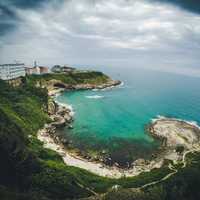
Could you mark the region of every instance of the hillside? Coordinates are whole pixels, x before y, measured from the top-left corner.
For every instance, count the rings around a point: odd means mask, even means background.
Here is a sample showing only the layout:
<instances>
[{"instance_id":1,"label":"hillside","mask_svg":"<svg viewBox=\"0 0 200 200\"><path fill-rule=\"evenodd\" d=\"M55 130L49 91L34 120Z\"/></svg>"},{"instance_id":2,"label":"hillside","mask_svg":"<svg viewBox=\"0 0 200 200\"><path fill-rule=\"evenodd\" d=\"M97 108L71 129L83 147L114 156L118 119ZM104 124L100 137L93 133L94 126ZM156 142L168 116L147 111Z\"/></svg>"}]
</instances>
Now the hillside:
<instances>
[{"instance_id":1,"label":"hillside","mask_svg":"<svg viewBox=\"0 0 200 200\"><path fill-rule=\"evenodd\" d=\"M38 87L46 88L47 89L49 94L52 94L57 89L75 90L82 89L96 89L94 88L100 89L104 89L102 88L118 85L122 82L113 80L102 72L88 71L84 71L74 70L76 71L65 73L57 73L38 75L40 76L36 75L27 76L25 80L27 84Z\"/></svg>"},{"instance_id":2,"label":"hillside","mask_svg":"<svg viewBox=\"0 0 200 200\"><path fill-rule=\"evenodd\" d=\"M76 70L76 71L65 73L61 73L43 74L42 76L34 75L28 76L29 83L30 82L34 84L38 83L39 80L42 83L48 82L52 80L55 80L60 81L66 84L70 84L73 85L86 83L89 84L103 84L111 80L109 77L101 72L91 71L80 71Z\"/></svg>"},{"instance_id":3,"label":"hillside","mask_svg":"<svg viewBox=\"0 0 200 200\"><path fill-rule=\"evenodd\" d=\"M12 199L16 200L31 199L60 200L71 199L88 198L93 195L109 192L104 196L98 196L95 198L106 199L161 199L172 200L179 199L188 200L199 199L198 183L200 185L200 156L187 158L191 160L195 159L195 162L192 162L175 176L160 184L140 190L130 189L125 188L137 188L151 182L159 180L168 174L171 171L167 168L153 170L149 173L145 173L133 178L111 179L99 177L79 168L71 167L65 165L60 157L54 152L43 148L42 143L38 141L36 135L38 130L42 128L44 124L50 122L49 116L47 115L49 99L46 87L42 88L37 85L35 81L42 80L47 83L53 79L61 80L66 83L69 77L63 74L57 75L31 76L24 80L20 87L15 88L0 80L0 156L1 160L0 171L0 199ZM76 78L70 78L70 84L75 83L86 83L91 79L79 74ZM119 190L111 189L114 185L121 185ZM97 77L98 83L102 83L103 78ZM92 82L94 83L95 77Z\"/></svg>"}]
</instances>

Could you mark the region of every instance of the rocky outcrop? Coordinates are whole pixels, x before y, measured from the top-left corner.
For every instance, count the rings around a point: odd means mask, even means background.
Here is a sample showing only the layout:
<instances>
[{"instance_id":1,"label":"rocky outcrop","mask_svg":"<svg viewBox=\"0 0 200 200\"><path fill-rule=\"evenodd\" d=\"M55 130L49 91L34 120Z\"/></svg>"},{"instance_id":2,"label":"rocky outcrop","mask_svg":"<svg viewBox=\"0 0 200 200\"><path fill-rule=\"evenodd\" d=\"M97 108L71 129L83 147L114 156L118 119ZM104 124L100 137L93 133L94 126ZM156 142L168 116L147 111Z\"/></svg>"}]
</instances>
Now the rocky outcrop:
<instances>
[{"instance_id":1,"label":"rocky outcrop","mask_svg":"<svg viewBox=\"0 0 200 200\"><path fill-rule=\"evenodd\" d=\"M109 80L108 82L101 84L93 84L89 83L83 84L76 84L72 85L70 84L66 84L60 81L56 80L50 80L48 83L48 85L46 87L50 96L57 94L57 93L66 90L64 91L79 90L84 90L99 89L103 89L116 86L121 84L121 81L115 80Z\"/></svg>"},{"instance_id":2,"label":"rocky outcrop","mask_svg":"<svg viewBox=\"0 0 200 200\"><path fill-rule=\"evenodd\" d=\"M164 118L164 117L156 120L150 125L149 130L150 134L154 137L159 139L163 141L162 148L163 152L159 156L165 159L170 160L176 163L177 162L183 160L183 156L185 152L192 151L200 151L200 128L194 124L181 120L170 118Z\"/></svg>"},{"instance_id":3,"label":"rocky outcrop","mask_svg":"<svg viewBox=\"0 0 200 200\"><path fill-rule=\"evenodd\" d=\"M65 88L68 89L80 90L95 89L103 89L108 88L114 86L120 85L121 83L121 81L115 80L111 80L106 83L102 84L82 84L74 85L74 86L70 88Z\"/></svg>"},{"instance_id":4,"label":"rocky outcrop","mask_svg":"<svg viewBox=\"0 0 200 200\"><path fill-rule=\"evenodd\" d=\"M18 86L22 85L23 81L22 83L22 79L20 76L19 78L13 79L7 81L9 85L12 85L14 87L20 87Z\"/></svg>"},{"instance_id":5,"label":"rocky outcrop","mask_svg":"<svg viewBox=\"0 0 200 200\"><path fill-rule=\"evenodd\" d=\"M150 127L150 133L154 136L160 138L164 140L164 145L173 148L179 146L183 146L187 149L191 149L194 145L198 145L200 141L200 128L195 125L181 120L166 118L162 118L164 119L159 119L154 122Z\"/></svg>"},{"instance_id":6,"label":"rocky outcrop","mask_svg":"<svg viewBox=\"0 0 200 200\"><path fill-rule=\"evenodd\" d=\"M50 115L54 115L58 110L58 105L51 99L49 99L48 106L48 114Z\"/></svg>"},{"instance_id":7,"label":"rocky outcrop","mask_svg":"<svg viewBox=\"0 0 200 200\"><path fill-rule=\"evenodd\" d=\"M55 141L56 143L60 143L60 140L63 138L58 138L58 136L56 133L56 129L61 127L65 127L66 126L71 127L71 122L73 121L73 117L71 114L71 110L65 107L59 105L55 102L52 99L48 106L49 108L48 113L52 122L48 124L46 124L43 130L44 133L51 136Z\"/></svg>"}]
</instances>

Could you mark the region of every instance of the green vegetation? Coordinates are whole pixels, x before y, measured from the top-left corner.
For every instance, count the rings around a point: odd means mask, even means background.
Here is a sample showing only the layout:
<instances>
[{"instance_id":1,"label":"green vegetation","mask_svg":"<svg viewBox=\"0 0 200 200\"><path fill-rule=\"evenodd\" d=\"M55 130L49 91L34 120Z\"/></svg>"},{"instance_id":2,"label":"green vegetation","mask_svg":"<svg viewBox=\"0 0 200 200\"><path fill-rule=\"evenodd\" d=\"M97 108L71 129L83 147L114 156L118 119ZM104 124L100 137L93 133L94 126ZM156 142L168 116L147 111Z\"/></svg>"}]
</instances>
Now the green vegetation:
<instances>
[{"instance_id":1,"label":"green vegetation","mask_svg":"<svg viewBox=\"0 0 200 200\"><path fill-rule=\"evenodd\" d=\"M45 74L41 76L42 75L35 75L27 76L26 81L28 83L32 85L36 85L38 83L41 85L46 85L47 82L51 80L55 80L60 81L66 84L72 85L81 84L88 84L86 83L93 84L100 84L107 83L110 79L109 77L101 72L89 71L83 71L85 72L77 71L73 71L75 72L63 73Z\"/></svg>"},{"instance_id":2,"label":"green vegetation","mask_svg":"<svg viewBox=\"0 0 200 200\"><path fill-rule=\"evenodd\" d=\"M45 197L51 199L59 198L58 199L85 197L89 196L92 194L87 188L96 192L104 193L115 184L119 184L125 187L136 186L141 185L148 181L151 181L163 176L164 170L162 173L155 170L150 177L150 173L146 173L134 178L115 180L105 178L94 175L84 170L73 167L69 167L64 164L60 156L51 150L44 149L41 142L37 140L36 133L46 123L50 121L46 113L48 106L48 98L46 89L32 87L33 84L27 84L25 80L23 85L18 88L14 88L2 81L0 81L0 154L1 158L0 173L0 189L1 193L5 195L17 196L34 198L34 196ZM29 79L36 77L29 77Z\"/></svg>"},{"instance_id":3,"label":"green vegetation","mask_svg":"<svg viewBox=\"0 0 200 200\"><path fill-rule=\"evenodd\" d=\"M37 80L45 77L45 81L50 80L49 76L56 76L57 79L68 80L67 75L55 75L45 75L40 78L37 76L30 76L24 81L22 86L15 88L0 80L0 156L1 160L0 169L0 199L18 200L29 199L59 200L70 199L86 198L93 195L93 191L97 193L102 193L109 192L103 197L106 199L160 199L172 200L179 199L186 200L200 199L200 195L198 189L198 184L200 184L200 155L191 156L188 158L189 164L188 168L181 169L177 175L158 185L147 188L143 191L134 190L129 188L135 188L154 181L159 180L169 173L170 171L166 166L161 169L156 169L149 173L145 173L133 178L111 179L100 177L78 168L66 166L59 155L53 151L44 149L42 143L38 141L36 135L37 131L50 121L47 112L49 99L46 88L36 88L34 85ZM77 82L84 82L91 77L86 77L77 72L77 77L73 80ZM110 189L115 185L120 185L121 190L115 191Z\"/></svg>"},{"instance_id":4,"label":"green vegetation","mask_svg":"<svg viewBox=\"0 0 200 200\"><path fill-rule=\"evenodd\" d=\"M124 189L122 188L118 190L114 190L110 191L102 198L100 199L107 200L113 200L117 199L124 200L180 200L178 199L185 200L195 200L200 199L200 193L199 189L200 181L200 153L195 153L197 154L191 154L187 157L188 161L188 166L185 168L179 169L179 172L175 175L168 179L160 183L140 190L133 189Z\"/></svg>"}]
</instances>

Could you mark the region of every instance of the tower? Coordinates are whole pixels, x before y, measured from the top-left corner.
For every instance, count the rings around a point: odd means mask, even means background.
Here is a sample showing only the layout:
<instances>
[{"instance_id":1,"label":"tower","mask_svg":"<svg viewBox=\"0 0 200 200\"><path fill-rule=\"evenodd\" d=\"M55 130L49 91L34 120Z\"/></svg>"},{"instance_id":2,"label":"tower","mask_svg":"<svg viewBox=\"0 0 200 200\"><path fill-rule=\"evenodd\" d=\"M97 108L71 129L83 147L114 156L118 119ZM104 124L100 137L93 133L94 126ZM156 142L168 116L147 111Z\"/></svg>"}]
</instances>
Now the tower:
<instances>
[{"instance_id":1,"label":"tower","mask_svg":"<svg viewBox=\"0 0 200 200\"><path fill-rule=\"evenodd\" d=\"M34 66L36 69L37 65L37 61L34 61Z\"/></svg>"}]
</instances>

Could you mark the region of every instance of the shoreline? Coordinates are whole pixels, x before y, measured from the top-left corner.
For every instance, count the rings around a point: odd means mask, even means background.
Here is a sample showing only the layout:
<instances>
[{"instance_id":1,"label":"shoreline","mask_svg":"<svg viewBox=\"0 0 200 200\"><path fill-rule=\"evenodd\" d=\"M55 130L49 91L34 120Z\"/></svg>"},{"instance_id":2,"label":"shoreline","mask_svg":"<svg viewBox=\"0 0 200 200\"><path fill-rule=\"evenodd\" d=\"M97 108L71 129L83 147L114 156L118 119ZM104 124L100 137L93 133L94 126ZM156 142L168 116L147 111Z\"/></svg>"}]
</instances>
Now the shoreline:
<instances>
[{"instance_id":1,"label":"shoreline","mask_svg":"<svg viewBox=\"0 0 200 200\"><path fill-rule=\"evenodd\" d=\"M44 143L44 147L55 151L62 157L65 164L69 166L79 167L97 175L110 178L134 177L144 172L149 172L155 168L161 168L164 164L165 160L171 160L175 164L184 160L184 156L187 151L199 150L199 146L189 146L180 154L175 152L177 145L181 144L172 145L174 137L172 139L164 135L156 129L156 125L160 122L169 122L179 123L190 126L189 128L194 130L198 129L200 133L200 128L196 124L192 124L189 122L180 119L160 117L156 119L152 119L148 129L149 134L153 137L163 141L160 151L161 154L155 158L151 160L137 159L132 164L133 167L129 169L123 169L116 166L109 166L100 161L91 161L87 159L73 153L64 146L63 141L60 141L60 139L56 134L56 128L60 126L66 126L71 127L71 123L73 119L73 110L71 106L64 104L58 102L54 100L54 103L57 104L58 109L54 114L50 116L53 120L57 117L59 119L56 123L55 121L49 124L46 124L44 128L38 131L38 139ZM53 95L55 97L65 90L61 89L56 91ZM167 143L168 139L171 142ZM161 123L162 127L164 125ZM173 127L171 131L173 132Z\"/></svg>"},{"instance_id":2,"label":"shoreline","mask_svg":"<svg viewBox=\"0 0 200 200\"><path fill-rule=\"evenodd\" d=\"M116 166L109 166L100 161L91 161L81 157L73 153L64 146L58 137L58 136L54 135L55 137L52 135L56 133L56 128L52 127L52 124L47 124L44 128L38 131L38 139L44 143L44 147L55 151L62 157L65 164L69 166L79 167L97 175L110 178L114 178L131 177L136 176L143 172L148 172L155 168L159 168L163 166L163 162L162 160L156 159L152 161L147 161L143 159L139 159L135 161L133 167L130 169L126 169L120 168Z\"/></svg>"},{"instance_id":3,"label":"shoreline","mask_svg":"<svg viewBox=\"0 0 200 200\"><path fill-rule=\"evenodd\" d=\"M61 85L63 86L62 88L54 87L52 90L52 88L48 91L48 95L51 97L55 97L59 95L61 93L65 91L72 91L87 90L91 90L95 91L102 90L111 89L117 87L123 86L124 84L125 83L118 80L111 80L107 83L101 84L100 85L92 84L79 84L74 86L65 84Z\"/></svg>"}]
</instances>

